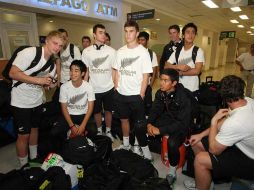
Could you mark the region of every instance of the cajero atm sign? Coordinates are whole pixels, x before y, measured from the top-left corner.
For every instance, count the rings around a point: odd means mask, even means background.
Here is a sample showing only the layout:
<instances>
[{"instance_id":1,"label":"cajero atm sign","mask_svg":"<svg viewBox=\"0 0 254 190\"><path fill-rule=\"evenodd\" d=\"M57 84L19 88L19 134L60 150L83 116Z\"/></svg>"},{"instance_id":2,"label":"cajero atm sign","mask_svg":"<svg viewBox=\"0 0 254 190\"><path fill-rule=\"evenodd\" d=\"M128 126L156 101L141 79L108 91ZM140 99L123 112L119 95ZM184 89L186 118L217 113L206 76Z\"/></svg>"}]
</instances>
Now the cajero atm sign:
<instances>
[{"instance_id":1,"label":"cajero atm sign","mask_svg":"<svg viewBox=\"0 0 254 190\"><path fill-rule=\"evenodd\" d=\"M27 6L31 7L44 9L63 13L72 14L83 16L92 17L108 20L118 20L118 14L120 7L120 2L122 1L116 0L21 0L0 0L0 2L4 2L13 4L17 4L23 6Z\"/></svg>"}]
</instances>

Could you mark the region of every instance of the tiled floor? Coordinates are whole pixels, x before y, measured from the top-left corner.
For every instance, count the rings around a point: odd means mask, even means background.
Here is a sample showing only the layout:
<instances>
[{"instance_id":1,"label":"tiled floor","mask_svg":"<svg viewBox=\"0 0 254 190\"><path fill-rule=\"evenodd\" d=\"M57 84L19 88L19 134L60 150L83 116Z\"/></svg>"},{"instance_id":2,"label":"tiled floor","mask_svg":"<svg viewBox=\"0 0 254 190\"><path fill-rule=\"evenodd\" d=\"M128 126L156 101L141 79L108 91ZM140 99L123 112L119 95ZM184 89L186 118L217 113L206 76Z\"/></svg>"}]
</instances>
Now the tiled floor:
<instances>
[{"instance_id":1,"label":"tiled floor","mask_svg":"<svg viewBox=\"0 0 254 190\"><path fill-rule=\"evenodd\" d=\"M18 164L16 156L15 144L14 143L1 148L0 149L0 173L5 173L9 171L18 167ZM213 76L213 80L219 80L224 76L230 74L234 74L239 75L239 69L236 65L232 63L229 63L224 66L222 66L217 69L213 69L208 71L204 71L201 76L201 81L205 81L206 76ZM162 163L161 160L160 155L156 154L153 154L154 158L154 164L157 169L158 169L160 177L165 177L168 171L168 167L167 169ZM183 175L182 175L180 171L178 171L178 178L174 186L174 190L183 190L185 189L183 183L183 181L187 179L192 179L188 177ZM214 189L219 190L229 190L230 188L230 184L222 184L220 185L215 185ZM159 85L159 81L156 81L156 86L158 89ZM116 144L120 142L115 142ZM155 93L156 89L154 89Z\"/></svg>"}]
</instances>

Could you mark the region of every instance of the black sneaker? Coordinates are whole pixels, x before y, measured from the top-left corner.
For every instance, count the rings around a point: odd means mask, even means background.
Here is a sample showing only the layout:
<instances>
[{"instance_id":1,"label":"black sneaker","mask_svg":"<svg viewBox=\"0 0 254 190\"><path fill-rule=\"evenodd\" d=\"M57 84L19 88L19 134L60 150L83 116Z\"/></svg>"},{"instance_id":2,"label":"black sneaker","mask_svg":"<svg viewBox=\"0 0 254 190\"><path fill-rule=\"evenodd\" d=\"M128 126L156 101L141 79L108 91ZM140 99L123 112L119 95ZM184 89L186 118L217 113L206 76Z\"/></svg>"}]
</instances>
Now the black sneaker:
<instances>
[{"instance_id":1,"label":"black sneaker","mask_svg":"<svg viewBox=\"0 0 254 190\"><path fill-rule=\"evenodd\" d=\"M176 176L171 175L173 174L169 174L167 175L166 176L166 180L167 180L169 185L173 185L173 184L176 180Z\"/></svg>"}]
</instances>

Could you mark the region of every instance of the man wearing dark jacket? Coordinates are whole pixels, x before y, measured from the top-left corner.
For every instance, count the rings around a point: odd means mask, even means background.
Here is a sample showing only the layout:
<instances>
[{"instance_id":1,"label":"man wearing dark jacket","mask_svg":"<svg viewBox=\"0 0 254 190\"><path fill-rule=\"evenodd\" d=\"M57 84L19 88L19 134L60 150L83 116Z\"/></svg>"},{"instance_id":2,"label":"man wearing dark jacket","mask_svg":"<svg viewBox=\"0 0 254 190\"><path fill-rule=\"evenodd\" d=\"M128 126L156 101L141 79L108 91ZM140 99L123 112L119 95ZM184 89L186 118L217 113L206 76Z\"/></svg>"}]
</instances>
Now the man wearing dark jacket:
<instances>
[{"instance_id":1,"label":"man wearing dark jacket","mask_svg":"<svg viewBox=\"0 0 254 190\"><path fill-rule=\"evenodd\" d=\"M190 92L188 92L188 89L184 88L182 84L178 83L179 79L179 75L177 71L173 69L166 69L161 72L160 77L160 89L156 92L155 99L152 106L148 120L147 130L149 135L153 136L158 135L167 135L169 136L167 144L168 144L168 157L170 161L170 168L169 173L166 178L171 185L176 179L176 173L177 165L179 161L180 157L179 148L184 142L188 134L190 124L192 119L191 108L191 101Z\"/></svg>"},{"instance_id":2,"label":"man wearing dark jacket","mask_svg":"<svg viewBox=\"0 0 254 190\"><path fill-rule=\"evenodd\" d=\"M180 29L178 25L170 25L168 29L169 36L171 41L164 47L163 52L161 56L159 68L160 68L160 74L164 68L165 64L168 60L171 55L176 49L178 47L182 45L182 43L180 37Z\"/></svg>"}]
</instances>

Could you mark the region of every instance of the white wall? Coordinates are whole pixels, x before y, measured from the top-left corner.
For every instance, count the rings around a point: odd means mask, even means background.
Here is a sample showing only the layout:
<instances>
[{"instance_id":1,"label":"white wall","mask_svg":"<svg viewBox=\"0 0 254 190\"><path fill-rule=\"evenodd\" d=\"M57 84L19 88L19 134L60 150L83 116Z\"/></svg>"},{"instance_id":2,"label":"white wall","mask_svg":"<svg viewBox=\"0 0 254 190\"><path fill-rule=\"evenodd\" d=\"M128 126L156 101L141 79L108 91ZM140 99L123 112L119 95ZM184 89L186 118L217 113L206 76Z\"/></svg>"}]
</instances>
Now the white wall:
<instances>
[{"instance_id":1,"label":"white wall","mask_svg":"<svg viewBox=\"0 0 254 190\"><path fill-rule=\"evenodd\" d=\"M38 26L38 30L39 36L46 36L50 31L60 29L58 28L63 28L68 31L69 36L69 40L72 44L73 43L79 47L81 47L81 40L82 36L87 35L92 39L92 30L93 24L91 23L87 23L84 21L79 21L81 22L76 21L70 22L71 21L67 21L63 18L58 17L53 19L55 21L52 23L50 23L48 18L42 19L44 18L37 19Z\"/></svg>"}]
</instances>

